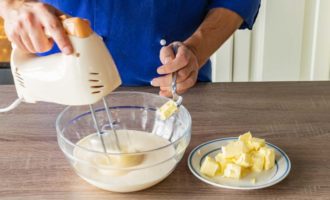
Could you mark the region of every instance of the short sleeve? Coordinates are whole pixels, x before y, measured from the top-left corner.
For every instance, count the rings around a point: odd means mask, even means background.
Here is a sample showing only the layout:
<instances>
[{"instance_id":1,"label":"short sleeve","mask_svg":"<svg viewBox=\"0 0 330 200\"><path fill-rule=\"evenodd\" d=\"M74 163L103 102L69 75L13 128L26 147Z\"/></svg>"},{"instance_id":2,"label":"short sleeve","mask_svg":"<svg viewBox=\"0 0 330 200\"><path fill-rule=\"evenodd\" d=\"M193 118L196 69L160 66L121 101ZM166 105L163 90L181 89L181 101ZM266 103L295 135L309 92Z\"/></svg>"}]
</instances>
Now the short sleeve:
<instances>
[{"instance_id":1,"label":"short sleeve","mask_svg":"<svg viewBox=\"0 0 330 200\"><path fill-rule=\"evenodd\" d=\"M260 6L260 1L262 0L209 0L209 9L216 8L225 8L235 12L240 15L243 19L244 21L240 28L241 29L246 29L244 28L252 29L254 23L258 14L258 13Z\"/></svg>"}]
</instances>

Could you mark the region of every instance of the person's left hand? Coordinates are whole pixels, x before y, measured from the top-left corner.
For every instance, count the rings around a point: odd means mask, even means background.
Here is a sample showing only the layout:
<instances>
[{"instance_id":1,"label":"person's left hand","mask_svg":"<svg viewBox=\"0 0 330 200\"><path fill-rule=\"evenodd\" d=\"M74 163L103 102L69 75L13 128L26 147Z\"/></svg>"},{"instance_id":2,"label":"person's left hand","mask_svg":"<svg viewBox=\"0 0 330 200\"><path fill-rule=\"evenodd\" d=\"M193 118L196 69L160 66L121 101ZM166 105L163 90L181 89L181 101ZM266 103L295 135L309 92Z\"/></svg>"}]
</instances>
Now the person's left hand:
<instances>
[{"instance_id":1,"label":"person's left hand","mask_svg":"<svg viewBox=\"0 0 330 200\"><path fill-rule=\"evenodd\" d=\"M160 52L160 59L163 65L157 69L157 73L164 76L159 77L155 78L151 81L151 85L155 87L160 87L159 95L163 96L172 97L171 89L172 73L177 71L177 93L180 94L186 92L190 88L194 86L197 80L199 68L198 61L196 55L187 47L183 43L179 42L175 42L171 44L162 48ZM178 45L178 48L176 56L174 55L173 48L174 43Z\"/></svg>"}]
</instances>

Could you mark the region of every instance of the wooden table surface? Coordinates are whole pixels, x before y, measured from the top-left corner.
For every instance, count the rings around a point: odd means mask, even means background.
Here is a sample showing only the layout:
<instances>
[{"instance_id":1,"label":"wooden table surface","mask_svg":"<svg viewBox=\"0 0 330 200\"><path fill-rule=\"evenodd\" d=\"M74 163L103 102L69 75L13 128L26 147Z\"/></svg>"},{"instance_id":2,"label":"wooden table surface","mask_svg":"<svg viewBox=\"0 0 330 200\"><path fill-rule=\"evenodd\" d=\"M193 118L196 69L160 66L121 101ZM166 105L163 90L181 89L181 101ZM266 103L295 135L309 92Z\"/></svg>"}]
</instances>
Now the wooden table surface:
<instances>
[{"instance_id":1,"label":"wooden table surface","mask_svg":"<svg viewBox=\"0 0 330 200\"><path fill-rule=\"evenodd\" d=\"M184 104L190 112L193 118L192 139L184 157L177 168L166 180L151 188L141 192L122 194L109 192L98 189L85 182L75 174L64 157L57 144L55 128L55 119L64 106L45 103L31 104L23 104L12 112L0 115L0 199L114 199L197 199L201 200L216 199L330 199L330 82L280 82L278 83L238 83L200 84L185 94ZM194 147L203 142L217 138L235 136L251 130L255 136L264 138L282 148L290 157L292 164L292 170L288 177L278 184L266 189L250 191L240 191L216 188L200 181L191 174L187 165L187 155ZM13 86L0 86L0 107L4 106L17 97ZM133 88L140 91L157 92L151 88ZM121 88L125 90L134 90L131 88Z\"/></svg>"}]
</instances>

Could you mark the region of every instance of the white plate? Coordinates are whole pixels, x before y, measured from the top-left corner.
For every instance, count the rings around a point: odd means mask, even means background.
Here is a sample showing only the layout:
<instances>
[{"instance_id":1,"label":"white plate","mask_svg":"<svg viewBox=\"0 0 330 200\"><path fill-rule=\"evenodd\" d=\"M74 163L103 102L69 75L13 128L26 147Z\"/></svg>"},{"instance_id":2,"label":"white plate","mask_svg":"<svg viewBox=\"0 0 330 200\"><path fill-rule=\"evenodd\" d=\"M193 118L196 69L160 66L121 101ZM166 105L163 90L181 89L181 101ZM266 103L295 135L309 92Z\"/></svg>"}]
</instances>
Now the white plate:
<instances>
[{"instance_id":1,"label":"white plate","mask_svg":"<svg viewBox=\"0 0 330 200\"><path fill-rule=\"evenodd\" d=\"M253 172L239 180L228 178L222 176L218 176L211 178L200 173L200 168L203 161L206 156L214 157L217 153L221 152L221 147L227 144L228 142L237 140L238 138L231 137L229 138L223 138L209 141L200 145L193 149L188 158L188 165L192 173L198 178L204 182L218 187L232 189L248 190L265 188L276 184L281 181L289 174L291 167L291 163L288 157L283 150L272 144L266 143L267 146L274 149L276 154L275 161L275 165L272 169L258 173ZM254 184L251 180L255 177L256 181Z\"/></svg>"}]
</instances>

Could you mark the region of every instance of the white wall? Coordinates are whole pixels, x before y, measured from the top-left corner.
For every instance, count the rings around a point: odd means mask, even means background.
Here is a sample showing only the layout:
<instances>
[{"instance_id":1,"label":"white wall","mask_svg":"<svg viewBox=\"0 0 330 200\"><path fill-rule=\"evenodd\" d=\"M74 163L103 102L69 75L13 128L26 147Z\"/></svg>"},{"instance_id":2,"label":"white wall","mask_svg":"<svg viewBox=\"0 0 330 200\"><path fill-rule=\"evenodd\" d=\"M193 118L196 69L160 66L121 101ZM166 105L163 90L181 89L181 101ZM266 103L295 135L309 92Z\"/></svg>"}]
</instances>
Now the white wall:
<instances>
[{"instance_id":1,"label":"white wall","mask_svg":"<svg viewBox=\"0 0 330 200\"><path fill-rule=\"evenodd\" d=\"M237 31L226 43L212 58L213 64L213 79L215 82L244 81L287 81L310 80L329 80L330 71L330 0L262 0L262 6L253 31L243 30Z\"/></svg>"}]
</instances>

